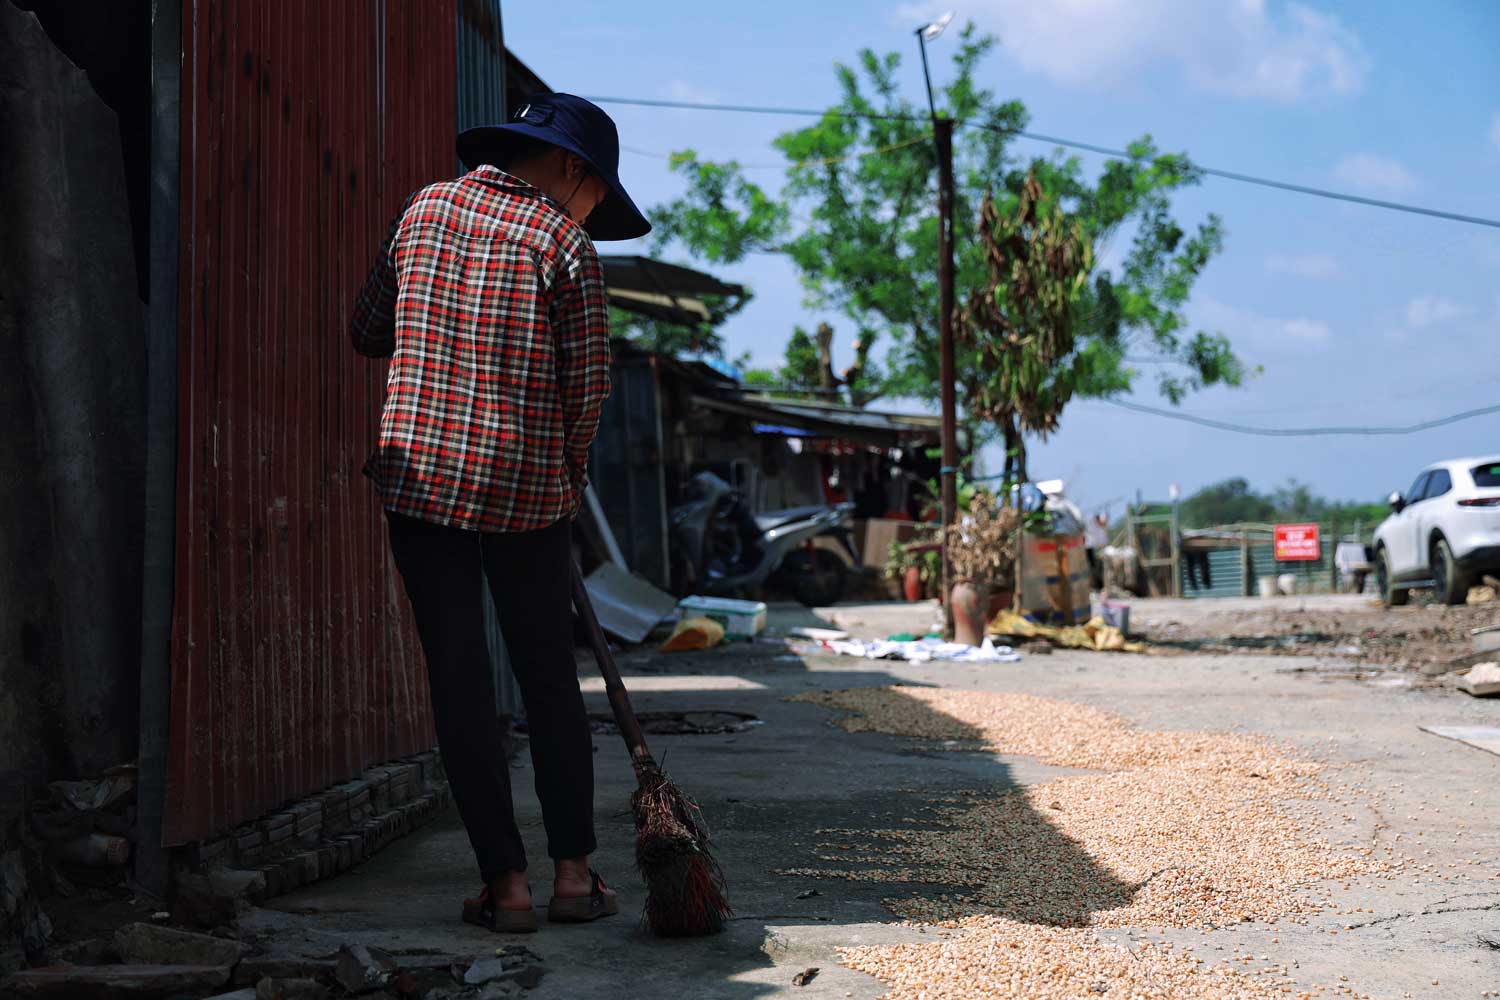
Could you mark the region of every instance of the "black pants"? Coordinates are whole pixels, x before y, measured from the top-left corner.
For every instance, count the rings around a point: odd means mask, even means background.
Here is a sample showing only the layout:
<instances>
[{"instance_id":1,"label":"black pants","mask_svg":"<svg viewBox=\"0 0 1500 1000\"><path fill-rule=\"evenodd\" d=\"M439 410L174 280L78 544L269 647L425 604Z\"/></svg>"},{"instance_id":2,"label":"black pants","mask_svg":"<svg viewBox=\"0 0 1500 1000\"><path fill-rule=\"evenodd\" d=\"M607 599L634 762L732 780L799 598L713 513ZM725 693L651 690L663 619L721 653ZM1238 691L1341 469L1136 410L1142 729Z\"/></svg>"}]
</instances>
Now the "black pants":
<instances>
[{"instance_id":1,"label":"black pants","mask_svg":"<svg viewBox=\"0 0 1500 1000\"><path fill-rule=\"evenodd\" d=\"M484 628L481 579L488 581L528 719L535 782L552 859L581 857L594 852L592 738L579 685L572 643L570 522L565 519L543 529L520 533L486 534L433 524L388 512L391 549L411 603L427 664L436 730L451 789L486 884L505 871L525 871L526 857L513 812L508 766L503 753L494 681Z\"/></svg>"}]
</instances>

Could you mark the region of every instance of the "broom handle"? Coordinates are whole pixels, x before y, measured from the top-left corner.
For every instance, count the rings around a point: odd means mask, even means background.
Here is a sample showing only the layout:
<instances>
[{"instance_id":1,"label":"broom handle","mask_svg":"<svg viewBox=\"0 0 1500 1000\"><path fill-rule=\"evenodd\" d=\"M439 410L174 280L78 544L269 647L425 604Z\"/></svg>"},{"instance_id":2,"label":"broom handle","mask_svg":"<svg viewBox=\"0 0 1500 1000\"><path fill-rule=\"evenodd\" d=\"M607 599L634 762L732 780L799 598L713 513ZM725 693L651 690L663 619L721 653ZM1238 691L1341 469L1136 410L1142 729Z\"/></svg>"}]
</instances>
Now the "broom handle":
<instances>
[{"instance_id":1,"label":"broom handle","mask_svg":"<svg viewBox=\"0 0 1500 1000\"><path fill-rule=\"evenodd\" d=\"M578 565L574 560L572 567L573 600L583 624L591 648L605 682L607 696L617 725L634 762L641 763L652 760L641 727L636 717L609 647L609 642L596 616Z\"/></svg>"}]
</instances>

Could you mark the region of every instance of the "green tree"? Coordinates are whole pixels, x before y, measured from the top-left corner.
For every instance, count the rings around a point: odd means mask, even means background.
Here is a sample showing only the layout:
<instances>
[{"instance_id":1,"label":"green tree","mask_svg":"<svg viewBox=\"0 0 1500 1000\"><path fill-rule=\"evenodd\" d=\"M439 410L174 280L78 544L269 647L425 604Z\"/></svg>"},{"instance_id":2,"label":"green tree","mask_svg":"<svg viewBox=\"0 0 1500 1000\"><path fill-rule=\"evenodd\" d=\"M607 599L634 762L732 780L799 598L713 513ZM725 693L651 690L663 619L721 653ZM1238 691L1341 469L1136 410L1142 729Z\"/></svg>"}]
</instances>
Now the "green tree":
<instances>
[{"instance_id":1,"label":"green tree","mask_svg":"<svg viewBox=\"0 0 1500 1000\"><path fill-rule=\"evenodd\" d=\"M812 336L799 326L795 327L786 345L783 364L777 369L750 369L744 374L747 384L798 396L817 397L826 402L843 402L861 408L878 394L879 369L868 359L872 343L855 341L855 362L841 373L835 371L832 359L833 328L824 322Z\"/></svg>"},{"instance_id":2,"label":"green tree","mask_svg":"<svg viewBox=\"0 0 1500 1000\"><path fill-rule=\"evenodd\" d=\"M1272 521L1276 515L1275 505L1271 501L1252 490L1245 478L1231 478L1201 489L1182 501L1180 512L1183 527L1195 528L1236 523L1263 523Z\"/></svg>"},{"instance_id":3,"label":"green tree","mask_svg":"<svg viewBox=\"0 0 1500 1000\"><path fill-rule=\"evenodd\" d=\"M671 161L688 184L685 194L651 213L662 244L678 243L710 262L734 262L753 252L786 253L796 265L812 306L839 311L853 322L861 346L882 339L889 345L882 376L863 390L867 402L882 394L931 399L938 381L936 159L925 114L899 95L900 57L864 50L855 66L836 66L841 99L813 124L781 135L773 143L789 161L786 184L777 197L747 179L736 164L707 163L688 150ZM969 27L961 34L950 81L940 88L941 112L964 124L955 135L955 275L960 303L987 285L989 270L979 217L981 201L992 192L1003 213L1017 206L1028 174L1096 249L1126 237L1130 243L1118 273L1094 265L1071 307L1073 345L1057 363L1066 369L1067 398L1108 396L1130 391L1143 373L1126 360L1127 352L1158 362L1157 389L1174 404L1195 389L1214 384L1239 385L1247 372L1222 335L1188 329L1182 311L1197 275L1222 246L1222 225L1213 215L1189 231L1172 218L1170 195L1201 180L1186 156L1162 154L1147 137L1130 145L1126 160L1110 160L1092 183L1076 157L1023 158L1012 151L1014 133L1028 124L1020 102L1000 100L975 82L975 71L996 42ZM995 430L982 411L971 407L965 416L978 440Z\"/></svg>"},{"instance_id":4,"label":"green tree","mask_svg":"<svg viewBox=\"0 0 1500 1000\"><path fill-rule=\"evenodd\" d=\"M1256 492L1244 478L1236 477L1200 489L1182 501L1179 513L1184 528L1200 528L1239 523L1278 523L1306 521L1334 525L1346 531L1358 524L1366 531L1372 530L1389 512L1384 504L1331 500L1318 495L1306 484L1293 480L1266 493ZM1158 507L1155 512L1165 513L1170 507Z\"/></svg>"},{"instance_id":5,"label":"green tree","mask_svg":"<svg viewBox=\"0 0 1500 1000\"><path fill-rule=\"evenodd\" d=\"M1081 378L1075 367L1082 360L1075 350L1078 309L1093 264L1092 249L1079 221L1069 217L1043 189L1034 175L1027 175L1015 204L1002 209L987 191L981 212L981 234L989 270L989 283L970 292L955 343L965 363L959 367L973 417L994 422L1005 441L1005 481L1023 481L1028 478L1024 432L1045 436L1054 431Z\"/></svg>"}]
</instances>

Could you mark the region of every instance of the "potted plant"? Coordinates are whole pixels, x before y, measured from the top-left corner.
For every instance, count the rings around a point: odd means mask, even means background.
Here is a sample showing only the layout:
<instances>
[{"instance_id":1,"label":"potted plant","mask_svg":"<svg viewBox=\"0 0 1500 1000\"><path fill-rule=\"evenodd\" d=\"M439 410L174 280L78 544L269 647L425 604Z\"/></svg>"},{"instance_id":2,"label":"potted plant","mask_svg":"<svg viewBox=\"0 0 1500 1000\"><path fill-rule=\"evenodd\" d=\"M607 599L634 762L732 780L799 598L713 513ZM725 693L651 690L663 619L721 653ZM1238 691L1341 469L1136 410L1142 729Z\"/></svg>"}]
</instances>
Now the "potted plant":
<instances>
[{"instance_id":1,"label":"potted plant","mask_svg":"<svg viewBox=\"0 0 1500 1000\"><path fill-rule=\"evenodd\" d=\"M1013 507L1004 505L992 494L980 490L975 492L964 515L948 529L948 545L954 580L951 596L956 641L972 645L981 644L988 623L997 611L1011 602L1017 538L1020 515Z\"/></svg>"},{"instance_id":2,"label":"potted plant","mask_svg":"<svg viewBox=\"0 0 1500 1000\"><path fill-rule=\"evenodd\" d=\"M940 584L941 568L937 542L918 539L907 543L895 541L891 543L884 575L899 582L903 599L914 602L934 595Z\"/></svg>"},{"instance_id":3,"label":"potted plant","mask_svg":"<svg viewBox=\"0 0 1500 1000\"><path fill-rule=\"evenodd\" d=\"M919 555L909 550L907 546L899 541L893 540L889 548L889 555L885 570L885 576L897 582L901 596L907 601L913 602L922 599L923 593L922 567Z\"/></svg>"}]
</instances>

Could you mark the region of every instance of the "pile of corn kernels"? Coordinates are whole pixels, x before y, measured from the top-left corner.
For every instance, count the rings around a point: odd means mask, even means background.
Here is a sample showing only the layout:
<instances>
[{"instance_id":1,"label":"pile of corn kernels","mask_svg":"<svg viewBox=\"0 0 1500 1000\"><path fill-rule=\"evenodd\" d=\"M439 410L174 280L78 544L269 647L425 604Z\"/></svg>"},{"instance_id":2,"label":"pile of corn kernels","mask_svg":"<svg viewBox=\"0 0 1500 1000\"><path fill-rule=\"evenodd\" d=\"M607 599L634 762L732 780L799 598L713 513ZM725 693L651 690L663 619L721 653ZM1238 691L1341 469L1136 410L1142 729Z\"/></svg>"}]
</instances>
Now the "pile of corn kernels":
<instances>
[{"instance_id":1,"label":"pile of corn kernels","mask_svg":"<svg viewBox=\"0 0 1500 1000\"><path fill-rule=\"evenodd\" d=\"M949 893L916 892L887 902L909 920L950 930L939 943L849 949L844 962L889 984L892 998L1023 997L1029 998L1111 996L1178 998L1251 998L1296 996L1291 980L1211 965L1161 943L1128 948L1100 940L1098 928L1211 928L1247 921L1302 921L1325 905L1314 894L1330 881L1390 871L1393 861L1372 846L1336 845L1320 834L1321 822L1307 803L1327 796L1318 760L1259 737L1244 734L1138 730L1116 714L1038 696L908 687L808 693L798 698L853 713L839 722L845 729L910 736L949 749L978 749L1096 772L988 794L965 794L938 802L933 816L896 830L824 830L818 857L834 866L784 873L954 887Z\"/></svg>"}]
</instances>

